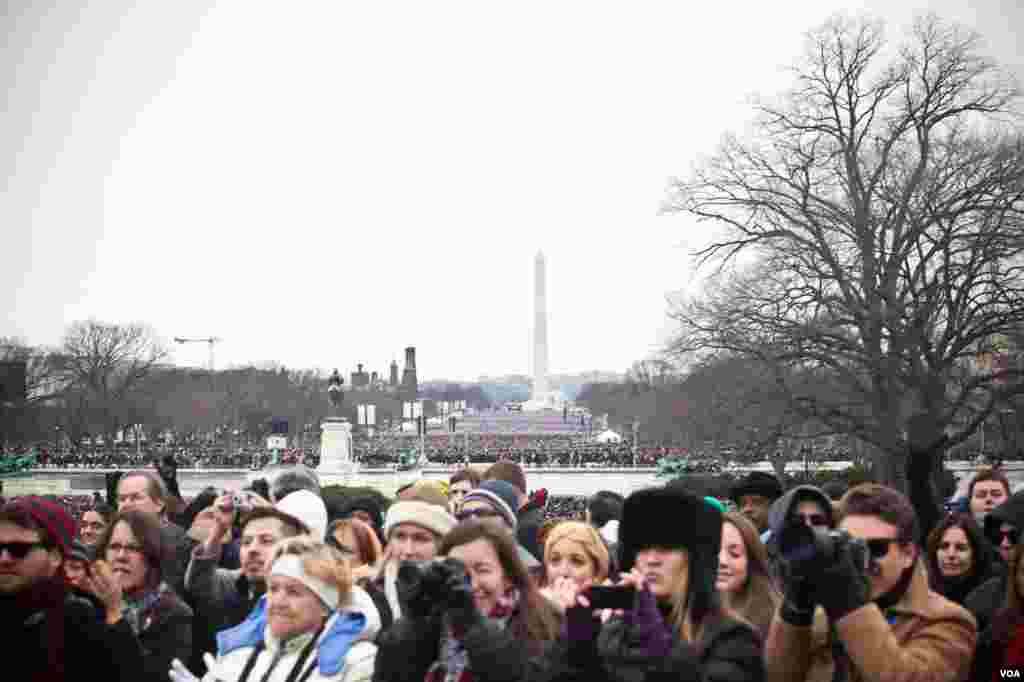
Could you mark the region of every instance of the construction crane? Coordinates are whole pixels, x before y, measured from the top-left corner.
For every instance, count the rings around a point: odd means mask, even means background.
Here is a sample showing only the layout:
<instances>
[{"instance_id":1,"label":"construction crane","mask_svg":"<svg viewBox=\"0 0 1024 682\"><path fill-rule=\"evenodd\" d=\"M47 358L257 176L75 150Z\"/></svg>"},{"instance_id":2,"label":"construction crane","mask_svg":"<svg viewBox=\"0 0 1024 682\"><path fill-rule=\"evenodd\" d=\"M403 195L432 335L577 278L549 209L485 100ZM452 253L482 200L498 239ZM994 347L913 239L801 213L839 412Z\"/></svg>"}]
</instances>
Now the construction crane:
<instances>
[{"instance_id":1,"label":"construction crane","mask_svg":"<svg viewBox=\"0 0 1024 682\"><path fill-rule=\"evenodd\" d=\"M222 340L218 337L198 338L191 338L175 337L174 342L178 344L197 343L207 343L209 346L209 370L212 374L215 368L214 361L214 345Z\"/></svg>"}]
</instances>

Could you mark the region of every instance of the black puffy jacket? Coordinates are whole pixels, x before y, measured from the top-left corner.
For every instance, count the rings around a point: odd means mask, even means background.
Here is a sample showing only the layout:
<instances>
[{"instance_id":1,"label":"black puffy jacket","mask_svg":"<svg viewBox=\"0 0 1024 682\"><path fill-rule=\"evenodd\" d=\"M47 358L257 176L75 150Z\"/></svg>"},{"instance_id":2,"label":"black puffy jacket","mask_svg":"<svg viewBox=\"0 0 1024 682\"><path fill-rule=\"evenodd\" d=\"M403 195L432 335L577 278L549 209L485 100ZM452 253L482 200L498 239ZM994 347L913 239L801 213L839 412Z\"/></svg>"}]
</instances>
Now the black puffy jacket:
<instances>
[{"instance_id":1,"label":"black puffy jacket","mask_svg":"<svg viewBox=\"0 0 1024 682\"><path fill-rule=\"evenodd\" d=\"M721 616L705 628L701 641L695 645L679 640L667 658L654 660L638 655L633 648L630 628L622 619L613 619L603 626L596 641L571 645L562 638L541 657L533 661L527 678L529 682L656 682L662 680L676 682L762 682L765 678L761 639L751 625L726 616Z\"/></svg>"},{"instance_id":2,"label":"black puffy jacket","mask_svg":"<svg viewBox=\"0 0 1024 682\"><path fill-rule=\"evenodd\" d=\"M374 665L373 682L421 682L430 666L439 657L440 626L417 619L402 617L395 621L391 627L381 632L376 641L378 648ZM467 655L472 678L476 682L523 682L531 652L528 641L514 633L511 628L503 629L488 620L468 628L462 639Z\"/></svg>"}]
</instances>

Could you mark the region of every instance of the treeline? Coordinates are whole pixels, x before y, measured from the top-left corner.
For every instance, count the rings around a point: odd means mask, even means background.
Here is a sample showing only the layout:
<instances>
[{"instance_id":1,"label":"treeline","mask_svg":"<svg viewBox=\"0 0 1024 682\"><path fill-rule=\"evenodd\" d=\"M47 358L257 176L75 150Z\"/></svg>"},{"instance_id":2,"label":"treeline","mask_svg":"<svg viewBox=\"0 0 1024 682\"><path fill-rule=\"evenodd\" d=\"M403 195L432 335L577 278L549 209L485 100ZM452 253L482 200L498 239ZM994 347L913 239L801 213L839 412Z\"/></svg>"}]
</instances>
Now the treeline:
<instances>
[{"instance_id":1,"label":"treeline","mask_svg":"<svg viewBox=\"0 0 1024 682\"><path fill-rule=\"evenodd\" d=\"M26 368L26 397L0 406L0 446L60 441L76 446L101 440L109 450L119 434L129 442L137 436L148 441L169 430L179 439L221 443L226 447L256 443L271 432L273 422L287 422L288 434L298 442L311 442L319 435L319 424L327 414L327 373L318 370L287 368L273 363L211 371L168 365L169 352L150 328L140 324L120 325L92 320L70 324L58 348L36 347L16 339L0 339L0 359L24 361ZM402 395L384 390L349 390L345 392L344 416L357 425L357 406L375 404L378 427L402 418ZM464 400L475 409L490 406L491 400L478 385L434 384L421 391L427 417L437 414L435 400Z\"/></svg>"}]
</instances>

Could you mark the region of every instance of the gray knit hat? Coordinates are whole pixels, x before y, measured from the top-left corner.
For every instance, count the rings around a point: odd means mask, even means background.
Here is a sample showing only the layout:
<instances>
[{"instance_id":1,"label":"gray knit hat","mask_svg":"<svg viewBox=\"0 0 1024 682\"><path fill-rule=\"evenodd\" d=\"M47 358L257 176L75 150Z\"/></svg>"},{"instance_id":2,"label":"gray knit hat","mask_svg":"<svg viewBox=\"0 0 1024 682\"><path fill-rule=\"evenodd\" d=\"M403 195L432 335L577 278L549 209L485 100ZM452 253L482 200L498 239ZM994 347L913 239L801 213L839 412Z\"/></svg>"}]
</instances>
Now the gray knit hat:
<instances>
[{"instance_id":1,"label":"gray knit hat","mask_svg":"<svg viewBox=\"0 0 1024 682\"><path fill-rule=\"evenodd\" d=\"M488 480L481 483L479 487L470 490L463 499L463 506L474 500L486 502L495 509L512 530L516 529L517 523L518 493L512 484L499 480Z\"/></svg>"}]
</instances>

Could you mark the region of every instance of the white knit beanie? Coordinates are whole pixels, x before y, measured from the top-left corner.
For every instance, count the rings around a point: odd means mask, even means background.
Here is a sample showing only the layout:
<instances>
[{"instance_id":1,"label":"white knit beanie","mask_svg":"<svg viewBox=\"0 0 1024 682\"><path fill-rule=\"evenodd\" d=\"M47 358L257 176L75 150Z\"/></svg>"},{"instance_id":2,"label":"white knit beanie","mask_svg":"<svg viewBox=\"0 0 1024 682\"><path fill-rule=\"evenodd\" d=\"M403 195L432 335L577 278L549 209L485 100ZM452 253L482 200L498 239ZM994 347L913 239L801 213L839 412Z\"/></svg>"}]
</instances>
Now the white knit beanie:
<instances>
[{"instance_id":1,"label":"white knit beanie","mask_svg":"<svg viewBox=\"0 0 1024 682\"><path fill-rule=\"evenodd\" d=\"M279 510L289 514L303 522L309 528L314 539L322 541L325 539L328 522L326 507L322 499L313 492L306 490L298 490L281 499L276 506Z\"/></svg>"},{"instance_id":2,"label":"white knit beanie","mask_svg":"<svg viewBox=\"0 0 1024 682\"><path fill-rule=\"evenodd\" d=\"M442 506L414 500L405 500L394 503L387 511L383 530L385 538L389 536L391 530L397 525L408 523L420 526L442 537L448 533L457 523L456 519Z\"/></svg>"}]
</instances>

